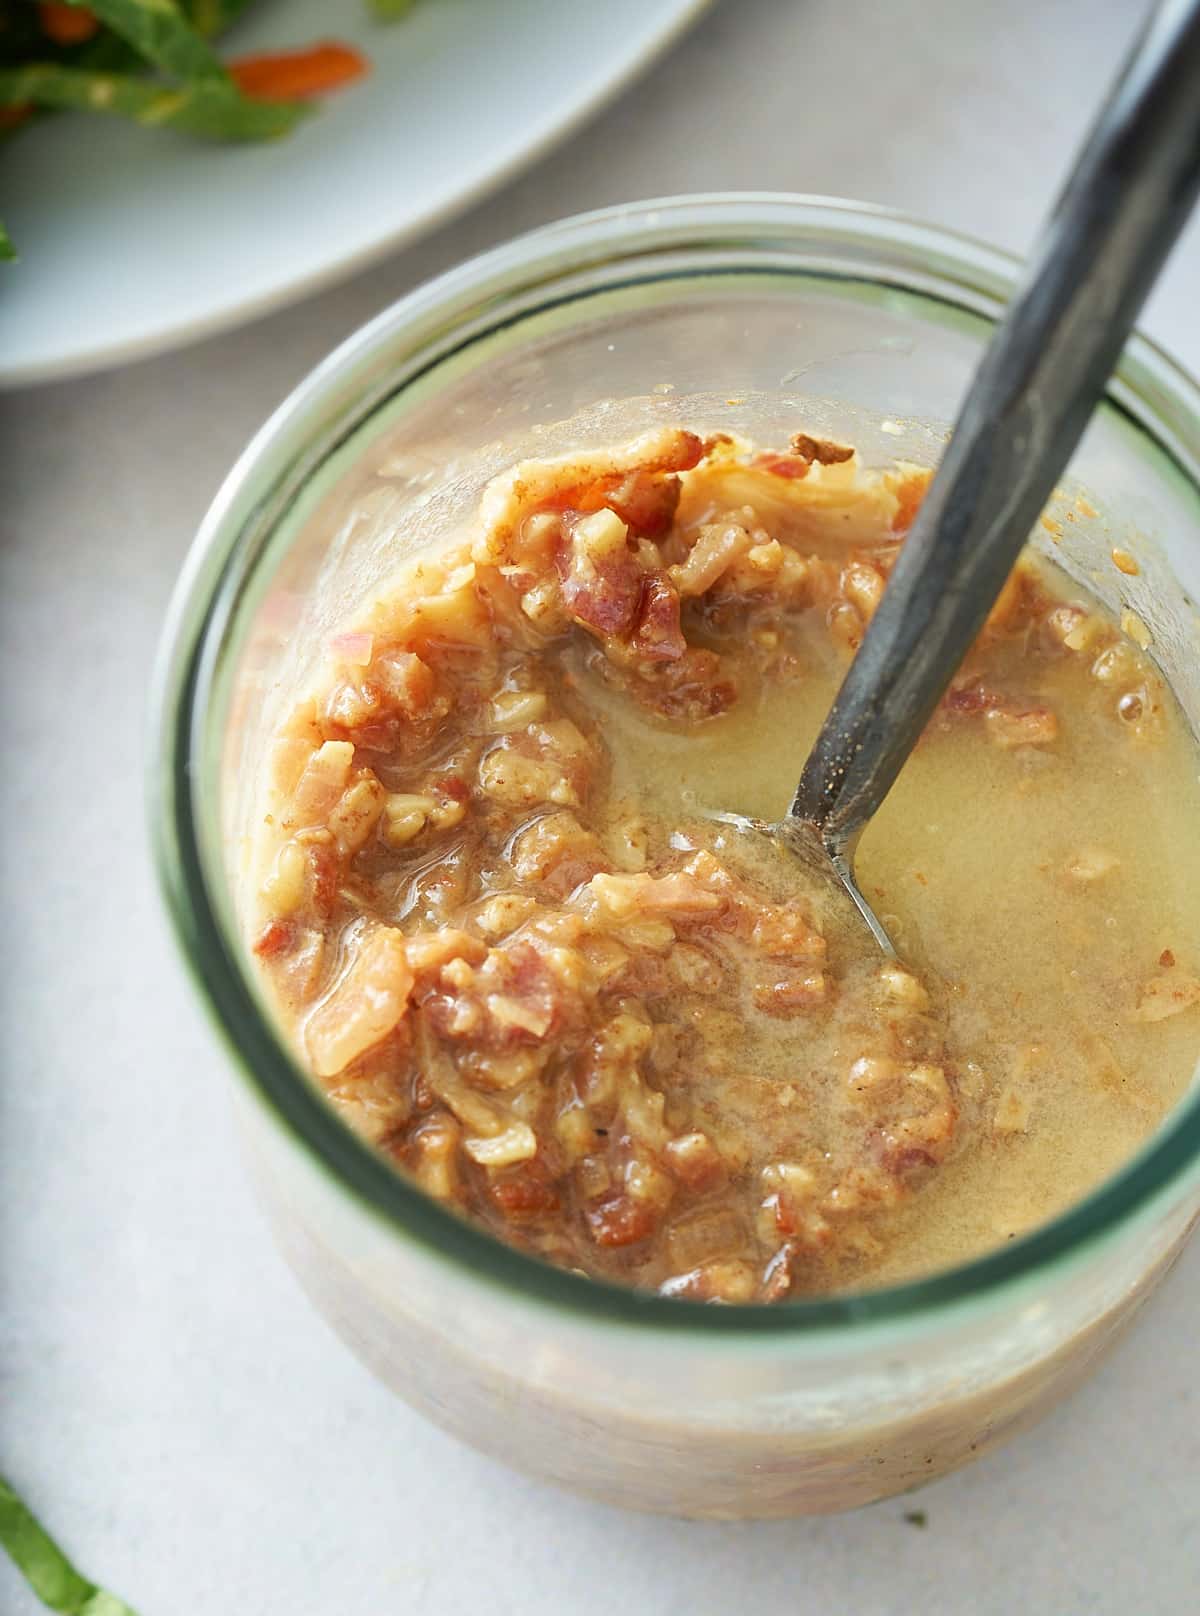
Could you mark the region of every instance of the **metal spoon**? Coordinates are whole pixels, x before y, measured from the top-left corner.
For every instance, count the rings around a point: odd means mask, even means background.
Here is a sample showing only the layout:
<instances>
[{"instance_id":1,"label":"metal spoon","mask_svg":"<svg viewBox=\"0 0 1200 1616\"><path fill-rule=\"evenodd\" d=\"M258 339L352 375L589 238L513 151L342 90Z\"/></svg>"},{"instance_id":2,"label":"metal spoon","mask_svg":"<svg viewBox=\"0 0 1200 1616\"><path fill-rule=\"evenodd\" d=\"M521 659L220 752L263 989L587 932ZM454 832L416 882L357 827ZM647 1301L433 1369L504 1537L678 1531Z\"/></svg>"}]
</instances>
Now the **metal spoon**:
<instances>
[{"instance_id":1,"label":"metal spoon","mask_svg":"<svg viewBox=\"0 0 1200 1616\"><path fill-rule=\"evenodd\" d=\"M858 837L883 800L982 625L1097 404L1131 327L1200 192L1200 3L1166 0L1153 15L1097 119L1036 247L1026 276L984 355L949 443L873 619L807 760L789 815L773 825L721 816L741 828L763 832L849 896L880 946L891 955L894 945L855 883L853 861Z\"/></svg>"}]
</instances>

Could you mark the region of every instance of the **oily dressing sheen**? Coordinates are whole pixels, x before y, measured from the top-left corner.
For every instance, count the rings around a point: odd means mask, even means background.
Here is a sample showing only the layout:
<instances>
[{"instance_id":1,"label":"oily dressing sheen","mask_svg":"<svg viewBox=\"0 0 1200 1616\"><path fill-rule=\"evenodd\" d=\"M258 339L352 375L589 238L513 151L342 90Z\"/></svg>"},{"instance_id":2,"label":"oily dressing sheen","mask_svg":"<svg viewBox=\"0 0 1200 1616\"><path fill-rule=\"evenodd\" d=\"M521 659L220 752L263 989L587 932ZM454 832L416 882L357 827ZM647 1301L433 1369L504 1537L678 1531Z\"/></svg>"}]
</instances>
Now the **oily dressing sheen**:
<instances>
[{"instance_id":1,"label":"oily dressing sheen","mask_svg":"<svg viewBox=\"0 0 1200 1616\"><path fill-rule=\"evenodd\" d=\"M609 451L518 465L487 488L470 541L412 564L329 644L320 680L297 700L276 741L264 793L251 943L300 1055L346 1120L431 1194L520 1248L585 1273L690 1299L736 1303L859 1289L944 1268L995 1247L1086 1195L1151 1132L1190 1082L1200 1042L1198 791L1195 745L1144 647L1056 569L1024 557L858 853L859 882L901 949L901 963L889 961L789 864L711 815L722 810L772 820L786 809L802 760L877 604L929 477L916 467L869 475L850 447L798 433L782 453L669 428Z\"/></svg>"}]
</instances>

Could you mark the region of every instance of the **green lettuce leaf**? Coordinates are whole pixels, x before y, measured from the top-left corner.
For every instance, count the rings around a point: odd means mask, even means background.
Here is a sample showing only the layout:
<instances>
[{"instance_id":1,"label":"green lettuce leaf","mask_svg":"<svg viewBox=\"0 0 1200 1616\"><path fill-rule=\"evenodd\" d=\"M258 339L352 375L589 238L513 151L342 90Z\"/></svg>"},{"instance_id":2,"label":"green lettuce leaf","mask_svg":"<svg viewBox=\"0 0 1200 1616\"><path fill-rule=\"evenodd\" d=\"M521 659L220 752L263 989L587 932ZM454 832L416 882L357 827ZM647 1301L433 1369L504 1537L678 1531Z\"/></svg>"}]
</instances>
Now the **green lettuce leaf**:
<instances>
[{"instance_id":1,"label":"green lettuce leaf","mask_svg":"<svg viewBox=\"0 0 1200 1616\"><path fill-rule=\"evenodd\" d=\"M203 38L212 38L224 32L252 4L254 0L183 0L183 8L192 25Z\"/></svg>"},{"instance_id":2,"label":"green lettuce leaf","mask_svg":"<svg viewBox=\"0 0 1200 1616\"><path fill-rule=\"evenodd\" d=\"M124 39L149 61L173 76L186 81L210 79L224 81L228 78L222 64L173 0L67 0L70 4L87 6L99 20Z\"/></svg>"},{"instance_id":3,"label":"green lettuce leaf","mask_svg":"<svg viewBox=\"0 0 1200 1616\"><path fill-rule=\"evenodd\" d=\"M7 1482L0 1478L0 1543L41 1601L50 1609L68 1616L137 1616L133 1609L114 1595L96 1586L77 1571Z\"/></svg>"},{"instance_id":4,"label":"green lettuce leaf","mask_svg":"<svg viewBox=\"0 0 1200 1616\"><path fill-rule=\"evenodd\" d=\"M270 139L288 133L311 109L297 102L261 102L243 96L226 80L201 80L180 86L168 86L148 80L64 67L49 62L28 64L18 69L0 70L0 106L29 103L44 107L68 108L124 117L146 126L162 126L213 139L239 141Z\"/></svg>"}]
</instances>

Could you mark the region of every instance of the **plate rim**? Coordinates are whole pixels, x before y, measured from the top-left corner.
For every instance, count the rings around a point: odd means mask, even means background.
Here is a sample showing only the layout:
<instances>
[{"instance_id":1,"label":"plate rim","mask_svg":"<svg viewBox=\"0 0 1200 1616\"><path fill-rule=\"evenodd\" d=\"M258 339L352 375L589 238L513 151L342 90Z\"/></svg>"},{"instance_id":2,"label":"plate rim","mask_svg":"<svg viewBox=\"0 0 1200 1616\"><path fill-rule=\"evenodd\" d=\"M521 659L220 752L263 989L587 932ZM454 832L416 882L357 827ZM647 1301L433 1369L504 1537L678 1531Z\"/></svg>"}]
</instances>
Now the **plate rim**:
<instances>
[{"instance_id":1,"label":"plate rim","mask_svg":"<svg viewBox=\"0 0 1200 1616\"><path fill-rule=\"evenodd\" d=\"M716 0L669 0L672 10L619 69L576 102L529 143L516 149L503 161L369 243L264 292L251 295L210 313L181 320L139 336L121 338L58 358L7 365L0 358L0 393L87 377L176 351L282 310L345 281L466 212L575 133L668 52Z\"/></svg>"}]
</instances>

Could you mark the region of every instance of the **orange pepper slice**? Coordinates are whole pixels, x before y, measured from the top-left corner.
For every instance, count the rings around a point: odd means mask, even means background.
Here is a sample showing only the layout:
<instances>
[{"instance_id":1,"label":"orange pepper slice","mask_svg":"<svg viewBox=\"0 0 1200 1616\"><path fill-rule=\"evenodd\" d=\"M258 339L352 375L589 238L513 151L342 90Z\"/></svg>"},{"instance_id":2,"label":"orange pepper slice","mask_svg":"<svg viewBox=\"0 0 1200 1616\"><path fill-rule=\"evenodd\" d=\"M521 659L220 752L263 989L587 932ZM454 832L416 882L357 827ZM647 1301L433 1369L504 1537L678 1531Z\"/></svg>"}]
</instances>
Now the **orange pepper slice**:
<instances>
[{"instance_id":1,"label":"orange pepper slice","mask_svg":"<svg viewBox=\"0 0 1200 1616\"><path fill-rule=\"evenodd\" d=\"M85 7L64 3L59 0L41 0L38 6L39 20L42 30L54 43L65 46L80 44L90 40L98 31L100 24L95 15Z\"/></svg>"},{"instance_id":2,"label":"orange pepper slice","mask_svg":"<svg viewBox=\"0 0 1200 1616\"><path fill-rule=\"evenodd\" d=\"M361 53L348 46L335 42L325 42L301 50L243 57L227 64L230 75L242 93L253 99L268 101L286 101L319 95L363 76L368 70L368 63Z\"/></svg>"}]
</instances>

